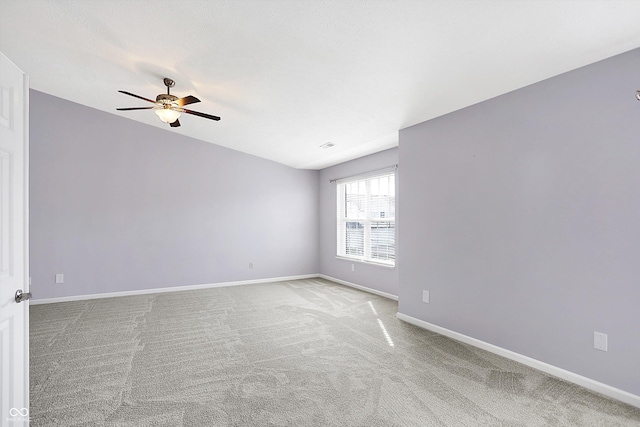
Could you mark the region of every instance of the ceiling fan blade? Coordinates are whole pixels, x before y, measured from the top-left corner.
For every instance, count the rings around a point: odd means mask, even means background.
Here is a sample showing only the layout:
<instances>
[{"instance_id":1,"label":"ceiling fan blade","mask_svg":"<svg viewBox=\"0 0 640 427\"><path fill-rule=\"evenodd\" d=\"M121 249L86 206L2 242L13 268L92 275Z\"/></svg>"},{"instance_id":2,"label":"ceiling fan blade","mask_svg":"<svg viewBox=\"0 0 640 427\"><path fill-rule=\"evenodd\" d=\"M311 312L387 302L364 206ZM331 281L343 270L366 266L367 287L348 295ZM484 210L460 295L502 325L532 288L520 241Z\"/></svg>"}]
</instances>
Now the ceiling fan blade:
<instances>
[{"instance_id":1,"label":"ceiling fan blade","mask_svg":"<svg viewBox=\"0 0 640 427\"><path fill-rule=\"evenodd\" d=\"M200 102L201 101L197 98L193 96L190 95L179 99L176 101L179 106L182 106L194 103Z\"/></svg>"},{"instance_id":2,"label":"ceiling fan blade","mask_svg":"<svg viewBox=\"0 0 640 427\"><path fill-rule=\"evenodd\" d=\"M143 110L152 109L155 107L131 107L127 108L118 108L116 109L122 111L137 110Z\"/></svg>"},{"instance_id":3,"label":"ceiling fan blade","mask_svg":"<svg viewBox=\"0 0 640 427\"><path fill-rule=\"evenodd\" d=\"M183 112L194 115L213 120L219 121L220 119L220 117L211 115L208 114L195 111L186 109L181 109Z\"/></svg>"},{"instance_id":4,"label":"ceiling fan blade","mask_svg":"<svg viewBox=\"0 0 640 427\"><path fill-rule=\"evenodd\" d=\"M132 93L124 91L118 91L118 92L134 97L147 101L153 103L155 103L156 102L152 100L147 98L141 97L143 96L136 95Z\"/></svg>"},{"instance_id":5,"label":"ceiling fan blade","mask_svg":"<svg viewBox=\"0 0 640 427\"><path fill-rule=\"evenodd\" d=\"M177 118L174 122L170 123L170 126L173 127L177 127L181 126L179 121Z\"/></svg>"}]
</instances>

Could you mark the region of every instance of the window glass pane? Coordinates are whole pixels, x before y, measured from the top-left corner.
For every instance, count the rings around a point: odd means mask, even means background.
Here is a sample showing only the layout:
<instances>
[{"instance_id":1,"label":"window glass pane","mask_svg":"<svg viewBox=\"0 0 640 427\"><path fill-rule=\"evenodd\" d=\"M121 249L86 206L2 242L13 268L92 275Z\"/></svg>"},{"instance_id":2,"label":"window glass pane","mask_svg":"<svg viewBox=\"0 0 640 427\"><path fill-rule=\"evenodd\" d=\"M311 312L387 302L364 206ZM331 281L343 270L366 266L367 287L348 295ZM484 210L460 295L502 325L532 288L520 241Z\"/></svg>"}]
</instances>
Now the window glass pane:
<instances>
[{"instance_id":1,"label":"window glass pane","mask_svg":"<svg viewBox=\"0 0 640 427\"><path fill-rule=\"evenodd\" d=\"M395 259L395 247L394 243L395 239L395 222L376 221L371 223L371 258L378 260L387 261Z\"/></svg>"},{"instance_id":2,"label":"window glass pane","mask_svg":"<svg viewBox=\"0 0 640 427\"><path fill-rule=\"evenodd\" d=\"M366 216L365 210L366 194L366 183L363 181L356 181L346 185L345 197L346 199L346 218L359 218L364 219Z\"/></svg>"},{"instance_id":3,"label":"window glass pane","mask_svg":"<svg viewBox=\"0 0 640 427\"><path fill-rule=\"evenodd\" d=\"M385 175L387 176L377 177L371 180L371 190L369 196L369 218L395 218L395 190L394 175Z\"/></svg>"},{"instance_id":4,"label":"window glass pane","mask_svg":"<svg viewBox=\"0 0 640 427\"><path fill-rule=\"evenodd\" d=\"M345 255L364 256L364 222L346 222L346 230Z\"/></svg>"}]
</instances>

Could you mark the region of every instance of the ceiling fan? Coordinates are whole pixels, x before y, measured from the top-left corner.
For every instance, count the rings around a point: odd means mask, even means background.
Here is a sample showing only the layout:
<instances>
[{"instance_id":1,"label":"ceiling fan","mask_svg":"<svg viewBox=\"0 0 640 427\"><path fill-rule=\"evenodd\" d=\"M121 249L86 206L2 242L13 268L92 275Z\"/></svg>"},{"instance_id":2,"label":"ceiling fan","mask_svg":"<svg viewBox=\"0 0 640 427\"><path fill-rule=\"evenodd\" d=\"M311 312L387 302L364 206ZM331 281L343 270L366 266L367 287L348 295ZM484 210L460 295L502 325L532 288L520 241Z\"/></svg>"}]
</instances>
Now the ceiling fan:
<instances>
[{"instance_id":1,"label":"ceiling fan","mask_svg":"<svg viewBox=\"0 0 640 427\"><path fill-rule=\"evenodd\" d=\"M177 127L181 126L178 119L182 113L186 113L213 120L219 121L220 117L183 108L186 105L200 102L199 99L191 95L181 98L175 96L170 94L170 88L175 86L175 82L172 79L164 78L164 83L167 88L167 94L158 94L155 101L132 93L120 90L119 92L124 94L144 100L155 104L154 106L142 107L116 108L121 111L153 109L160 119L164 122L170 124L171 127Z\"/></svg>"}]
</instances>

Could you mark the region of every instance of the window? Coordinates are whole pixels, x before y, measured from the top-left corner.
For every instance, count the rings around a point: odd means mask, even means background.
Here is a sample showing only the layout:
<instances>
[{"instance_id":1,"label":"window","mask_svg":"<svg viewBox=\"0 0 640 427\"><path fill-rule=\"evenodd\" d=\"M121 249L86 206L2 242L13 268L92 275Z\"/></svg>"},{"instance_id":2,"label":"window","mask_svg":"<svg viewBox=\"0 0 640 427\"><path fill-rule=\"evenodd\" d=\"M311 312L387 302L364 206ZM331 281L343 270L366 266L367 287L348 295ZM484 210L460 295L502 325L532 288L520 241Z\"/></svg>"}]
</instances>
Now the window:
<instances>
[{"instance_id":1,"label":"window","mask_svg":"<svg viewBox=\"0 0 640 427\"><path fill-rule=\"evenodd\" d=\"M337 256L362 261L395 266L395 166L393 171L380 172L374 175L361 176L337 180Z\"/></svg>"}]
</instances>

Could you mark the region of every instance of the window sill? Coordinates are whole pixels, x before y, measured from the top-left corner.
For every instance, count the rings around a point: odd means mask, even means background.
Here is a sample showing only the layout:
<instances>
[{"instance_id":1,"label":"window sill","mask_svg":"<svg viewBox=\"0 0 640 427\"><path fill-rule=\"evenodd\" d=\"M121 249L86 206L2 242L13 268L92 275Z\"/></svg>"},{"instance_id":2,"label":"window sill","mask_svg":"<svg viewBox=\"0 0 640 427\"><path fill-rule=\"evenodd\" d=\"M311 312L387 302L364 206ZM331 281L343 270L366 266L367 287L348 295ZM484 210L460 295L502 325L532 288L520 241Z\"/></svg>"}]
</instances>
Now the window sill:
<instances>
[{"instance_id":1,"label":"window sill","mask_svg":"<svg viewBox=\"0 0 640 427\"><path fill-rule=\"evenodd\" d=\"M352 258L339 256L336 256L336 259L355 263L359 263L389 269L395 269L395 263L394 265L383 263L381 263L359 259Z\"/></svg>"}]
</instances>

